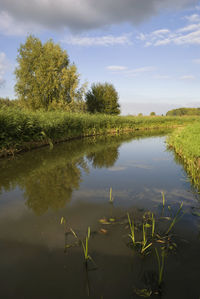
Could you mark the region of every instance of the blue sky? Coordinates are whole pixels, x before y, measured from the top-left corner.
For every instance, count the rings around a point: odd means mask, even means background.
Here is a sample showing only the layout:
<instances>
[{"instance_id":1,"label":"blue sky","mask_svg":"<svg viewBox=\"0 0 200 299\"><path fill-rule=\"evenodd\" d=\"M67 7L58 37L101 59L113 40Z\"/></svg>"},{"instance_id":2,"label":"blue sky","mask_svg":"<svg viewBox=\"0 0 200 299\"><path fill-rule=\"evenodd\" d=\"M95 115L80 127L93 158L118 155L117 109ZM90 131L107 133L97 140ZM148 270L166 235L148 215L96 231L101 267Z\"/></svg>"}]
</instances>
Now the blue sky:
<instances>
[{"instance_id":1,"label":"blue sky","mask_svg":"<svg viewBox=\"0 0 200 299\"><path fill-rule=\"evenodd\" d=\"M71 62L75 63L81 76L81 82L88 81L88 87L94 82L108 82L113 83L119 94L122 114L137 114L141 112L148 115L151 111L161 114L171 109L182 106L189 107L200 107L200 2L196 0L103 0L88 0L33 0L29 2L25 0L0 0L0 97L15 97L14 89L15 81L14 70L16 66L17 50L22 42L24 43L28 34L33 34L38 37L44 42L51 38L68 52Z\"/></svg>"}]
</instances>

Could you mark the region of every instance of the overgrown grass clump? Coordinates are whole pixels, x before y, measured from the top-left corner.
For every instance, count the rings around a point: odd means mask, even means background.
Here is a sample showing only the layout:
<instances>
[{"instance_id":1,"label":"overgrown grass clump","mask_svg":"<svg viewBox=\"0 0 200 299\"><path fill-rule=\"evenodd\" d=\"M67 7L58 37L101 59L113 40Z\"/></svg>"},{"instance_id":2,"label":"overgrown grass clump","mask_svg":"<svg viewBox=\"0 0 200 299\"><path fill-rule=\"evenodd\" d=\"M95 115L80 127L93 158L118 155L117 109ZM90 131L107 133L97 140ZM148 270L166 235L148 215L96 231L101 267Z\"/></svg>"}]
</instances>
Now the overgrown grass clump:
<instances>
[{"instance_id":1,"label":"overgrown grass clump","mask_svg":"<svg viewBox=\"0 0 200 299\"><path fill-rule=\"evenodd\" d=\"M179 156L184 163L184 165L194 184L199 188L200 188L200 123L198 122L183 128L179 129L173 132L170 136L167 141L168 141L169 146L173 148L178 156Z\"/></svg>"},{"instance_id":2,"label":"overgrown grass clump","mask_svg":"<svg viewBox=\"0 0 200 299\"><path fill-rule=\"evenodd\" d=\"M0 156L4 153L11 153L24 150L44 144L52 144L57 142L79 137L102 134L137 130L144 129L167 128L193 122L198 118L193 116L191 117L153 117L113 116L97 114L96 115L71 113L59 111L52 111L46 112L42 111L32 112L28 110L20 110L20 108L15 108L5 107L0 110Z\"/></svg>"}]
</instances>

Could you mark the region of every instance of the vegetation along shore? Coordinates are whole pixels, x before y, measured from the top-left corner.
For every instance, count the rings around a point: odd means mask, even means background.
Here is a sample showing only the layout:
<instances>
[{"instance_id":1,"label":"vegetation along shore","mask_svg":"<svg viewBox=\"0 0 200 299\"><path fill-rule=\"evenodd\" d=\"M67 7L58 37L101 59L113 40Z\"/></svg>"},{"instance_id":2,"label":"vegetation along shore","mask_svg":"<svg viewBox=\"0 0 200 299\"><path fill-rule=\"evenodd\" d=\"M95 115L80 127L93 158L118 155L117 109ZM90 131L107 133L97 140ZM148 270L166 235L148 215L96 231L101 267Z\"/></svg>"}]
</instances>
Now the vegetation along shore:
<instances>
[{"instance_id":1,"label":"vegetation along shore","mask_svg":"<svg viewBox=\"0 0 200 299\"><path fill-rule=\"evenodd\" d=\"M176 153L184 163L187 172L190 176L192 180L196 187L200 188L200 133L199 135L200 129L200 123L198 122L197 122L193 124L176 130L169 136L167 141L170 147L174 149Z\"/></svg>"},{"instance_id":2,"label":"vegetation along shore","mask_svg":"<svg viewBox=\"0 0 200 299\"><path fill-rule=\"evenodd\" d=\"M193 116L189 117L166 117L162 116L150 117L117 116L97 114L77 113L73 113L57 111L33 111L16 108L5 107L0 109L0 156L4 156L48 144L51 146L55 143L76 138L106 134L113 134L121 132L162 128L171 128L188 124L198 120L198 117Z\"/></svg>"}]
</instances>

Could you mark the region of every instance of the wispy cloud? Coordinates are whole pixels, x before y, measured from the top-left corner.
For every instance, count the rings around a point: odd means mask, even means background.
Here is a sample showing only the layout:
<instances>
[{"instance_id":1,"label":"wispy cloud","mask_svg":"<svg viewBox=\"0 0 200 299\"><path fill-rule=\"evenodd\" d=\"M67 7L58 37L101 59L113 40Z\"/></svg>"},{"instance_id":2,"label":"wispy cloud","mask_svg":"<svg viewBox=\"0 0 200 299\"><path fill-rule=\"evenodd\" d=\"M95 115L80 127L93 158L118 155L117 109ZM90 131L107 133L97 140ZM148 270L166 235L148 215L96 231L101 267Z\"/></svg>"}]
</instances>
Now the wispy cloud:
<instances>
[{"instance_id":1,"label":"wispy cloud","mask_svg":"<svg viewBox=\"0 0 200 299\"><path fill-rule=\"evenodd\" d=\"M117 74L122 74L135 77L140 75L141 74L152 72L156 70L156 67L152 66L146 66L138 68L136 68L132 69L125 66L120 66L110 65L112 66L107 66L106 69L113 72Z\"/></svg>"},{"instance_id":2,"label":"wispy cloud","mask_svg":"<svg viewBox=\"0 0 200 299\"><path fill-rule=\"evenodd\" d=\"M5 73L7 70L9 66L8 60L7 59L5 53L1 52L0 53L0 88L5 82L5 81L4 77Z\"/></svg>"},{"instance_id":3,"label":"wispy cloud","mask_svg":"<svg viewBox=\"0 0 200 299\"><path fill-rule=\"evenodd\" d=\"M165 29L167 28L157 30L147 34L141 33L136 38L143 42L144 42L146 47L153 46L163 46L172 44L177 45L199 45L200 43L200 15L198 14L194 14L186 17L189 24L186 24L185 26L172 31L173 30Z\"/></svg>"},{"instance_id":4,"label":"wispy cloud","mask_svg":"<svg viewBox=\"0 0 200 299\"><path fill-rule=\"evenodd\" d=\"M123 34L119 36L110 35L94 37L90 36L71 36L67 37L60 42L64 43L79 46L106 46L125 45L131 45L132 43L130 34Z\"/></svg>"},{"instance_id":5,"label":"wispy cloud","mask_svg":"<svg viewBox=\"0 0 200 299\"><path fill-rule=\"evenodd\" d=\"M200 16L197 14L191 14L193 15L185 16L185 18L186 20L192 23L199 22L200 22Z\"/></svg>"},{"instance_id":6,"label":"wispy cloud","mask_svg":"<svg viewBox=\"0 0 200 299\"><path fill-rule=\"evenodd\" d=\"M193 75L184 75L179 78L182 80L194 80L197 78Z\"/></svg>"},{"instance_id":7,"label":"wispy cloud","mask_svg":"<svg viewBox=\"0 0 200 299\"><path fill-rule=\"evenodd\" d=\"M200 59L195 59L194 58L193 63L198 64L200 64Z\"/></svg>"},{"instance_id":8,"label":"wispy cloud","mask_svg":"<svg viewBox=\"0 0 200 299\"><path fill-rule=\"evenodd\" d=\"M107 66L106 68L111 71L122 71L127 70L127 67L126 66L112 65L111 66Z\"/></svg>"}]
</instances>

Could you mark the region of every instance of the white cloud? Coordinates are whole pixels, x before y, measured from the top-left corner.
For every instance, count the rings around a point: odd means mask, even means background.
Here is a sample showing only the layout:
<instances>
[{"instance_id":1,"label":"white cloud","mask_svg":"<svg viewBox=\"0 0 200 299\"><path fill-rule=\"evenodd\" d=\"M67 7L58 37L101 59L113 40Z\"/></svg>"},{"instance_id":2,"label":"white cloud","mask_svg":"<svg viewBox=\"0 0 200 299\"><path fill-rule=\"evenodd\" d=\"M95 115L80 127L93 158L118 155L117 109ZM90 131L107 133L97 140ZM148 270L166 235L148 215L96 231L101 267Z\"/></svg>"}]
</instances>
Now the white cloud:
<instances>
[{"instance_id":1,"label":"white cloud","mask_svg":"<svg viewBox=\"0 0 200 299\"><path fill-rule=\"evenodd\" d=\"M188 25L173 31L171 31L168 29L160 29L156 31L154 31L148 34L140 33L137 38L143 42L144 42L145 47L154 46L163 46L171 44L178 45L199 45L200 43L200 22L196 24L190 24Z\"/></svg>"},{"instance_id":2,"label":"white cloud","mask_svg":"<svg viewBox=\"0 0 200 299\"><path fill-rule=\"evenodd\" d=\"M6 57L5 53L1 52L0 53L0 88L5 82L5 81L4 77L5 73L7 70L9 66L9 64Z\"/></svg>"},{"instance_id":3,"label":"white cloud","mask_svg":"<svg viewBox=\"0 0 200 299\"><path fill-rule=\"evenodd\" d=\"M124 75L136 77L140 75L141 74L147 73L155 71L156 68L153 66L146 66L138 68L131 69L124 66L107 66L106 68L110 71L114 72L118 74L120 74L119 73Z\"/></svg>"},{"instance_id":4,"label":"white cloud","mask_svg":"<svg viewBox=\"0 0 200 299\"><path fill-rule=\"evenodd\" d=\"M110 66L105 67L109 70L114 71L123 71L127 69L127 67L125 66L112 65Z\"/></svg>"},{"instance_id":5,"label":"white cloud","mask_svg":"<svg viewBox=\"0 0 200 299\"><path fill-rule=\"evenodd\" d=\"M99 28L104 26L129 22L135 25L145 22L154 16L166 10L182 9L188 7L193 7L198 4L198 0L132 0L103 0L99 1L87 0L34 0L30 1L24 0L0 0L0 14L3 15L3 21L1 21L2 30L1 31L6 34L21 34L29 28L36 29L36 30L41 27L48 29L68 28L76 31L80 31Z\"/></svg>"},{"instance_id":6,"label":"white cloud","mask_svg":"<svg viewBox=\"0 0 200 299\"><path fill-rule=\"evenodd\" d=\"M156 79L164 79L165 80L166 79L170 79L170 76L168 75L162 75L158 74L153 77Z\"/></svg>"},{"instance_id":7,"label":"white cloud","mask_svg":"<svg viewBox=\"0 0 200 299\"><path fill-rule=\"evenodd\" d=\"M196 14L191 14L193 15L187 16L185 18L186 20L192 23L199 22L200 22L200 15Z\"/></svg>"},{"instance_id":8,"label":"white cloud","mask_svg":"<svg viewBox=\"0 0 200 299\"><path fill-rule=\"evenodd\" d=\"M67 37L60 42L64 43L79 46L107 46L124 45L128 45L132 44L130 37L130 34L122 34L124 35L117 36L109 35L96 37L86 36L73 36Z\"/></svg>"},{"instance_id":9,"label":"white cloud","mask_svg":"<svg viewBox=\"0 0 200 299\"><path fill-rule=\"evenodd\" d=\"M196 64L200 64L200 59L195 59L192 61Z\"/></svg>"},{"instance_id":10,"label":"white cloud","mask_svg":"<svg viewBox=\"0 0 200 299\"><path fill-rule=\"evenodd\" d=\"M197 78L193 75L184 75L179 78L182 80L194 80Z\"/></svg>"}]
</instances>

